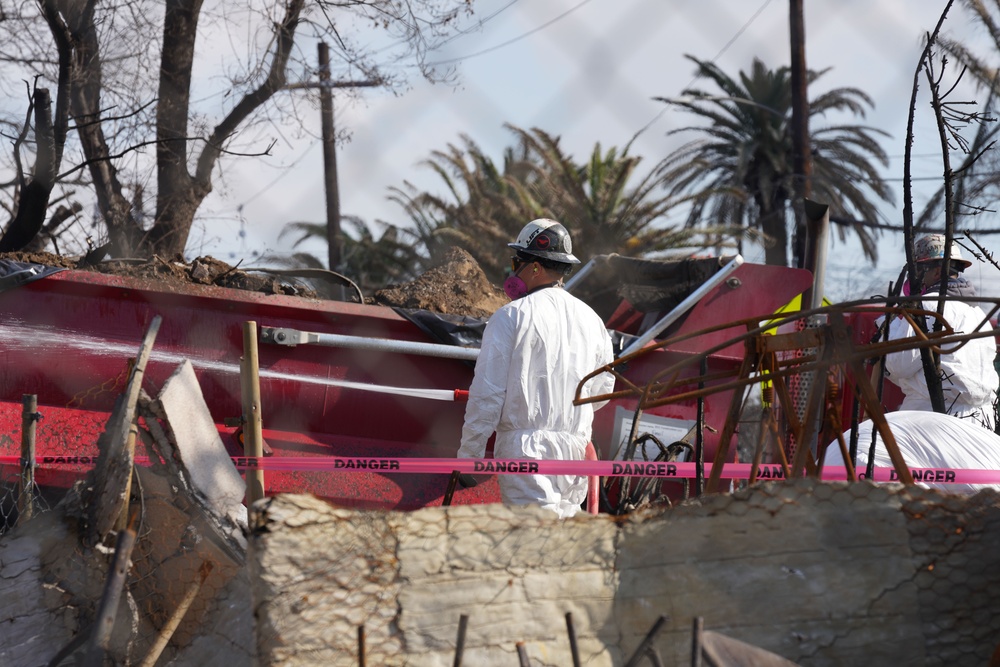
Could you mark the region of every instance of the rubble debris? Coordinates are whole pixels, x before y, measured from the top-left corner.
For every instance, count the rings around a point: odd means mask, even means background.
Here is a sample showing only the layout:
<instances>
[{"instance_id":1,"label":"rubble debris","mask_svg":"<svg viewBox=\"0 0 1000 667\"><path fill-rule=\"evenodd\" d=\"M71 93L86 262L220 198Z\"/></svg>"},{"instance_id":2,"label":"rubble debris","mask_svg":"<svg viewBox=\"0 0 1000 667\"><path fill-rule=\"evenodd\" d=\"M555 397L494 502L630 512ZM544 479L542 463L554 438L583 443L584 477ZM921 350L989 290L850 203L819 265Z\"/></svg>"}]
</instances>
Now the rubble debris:
<instances>
[{"instance_id":1,"label":"rubble debris","mask_svg":"<svg viewBox=\"0 0 1000 667\"><path fill-rule=\"evenodd\" d=\"M244 505L245 483L229 455L203 397L193 366L189 360L184 360L166 381L158 397L158 407L169 427L168 437L176 454L175 459L185 472L194 492L204 498L207 509L242 530L247 524L247 513ZM242 532L232 534L242 541Z\"/></svg>"},{"instance_id":2,"label":"rubble debris","mask_svg":"<svg viewBox=\"0 0 1000 667\"><path fill-rule=\"evenodd\" d=\"M110 495L127 494L131 515L138 517L136 540L120 601L114 614L114 627L100 648L114 664L139 664L149 656L162 654L160 665L252 664L253 618L245 553L245 509L241 504L240 477L213 427L214 438L206 437L204 423L213 424L189 362L183 362L153 402L143 393L138 397L139 439L154 466L137 466L126 490L107 489ZM94 476L76 484L53 510L36 514L0 538L0 594L7 603L0 613L0 664L46 664L59 654L67 660L93 648L95 620L113 554L108 538L91 546L85 521L92 513L86 504L95 498L92 489L127 483L116 476L101 480L102 469L96 467Z\"/></svg>"},{"instance_id":3,"label":"rubble debris","mask_svg":"<svg viewBox=\"0 0 1000 667\"><path fill-rule=\"evenodd\" d=\"M376 292L372 300L375 304L412 309L419 309L446 314L463 315L480 318L487 318L509 301L501 288L490 283L480 266L467 251L453 246L445 252L440 263L409 283L391 285Z\"/></svg>"},{"instance_id":4,"label":"rubble debris","mask_svg":"<svg viewBox=\"0 0 1000 667\"><path fill-rule=\"evenodd\" d=\"M195 285L214 286L272 294L281 294L316 298L316 291L298 281L291 281L268 274L256 273L252 270L242 270L210 256L198 257L189 262L179 255L173 258L163 258L155 255L147 259L112 259L90 264L76 258L65 257L46 252L13 252L0 254L3 258L61 268L72 269L153 281L161 288L177 288Z\"/></svg>"}]
</instances>

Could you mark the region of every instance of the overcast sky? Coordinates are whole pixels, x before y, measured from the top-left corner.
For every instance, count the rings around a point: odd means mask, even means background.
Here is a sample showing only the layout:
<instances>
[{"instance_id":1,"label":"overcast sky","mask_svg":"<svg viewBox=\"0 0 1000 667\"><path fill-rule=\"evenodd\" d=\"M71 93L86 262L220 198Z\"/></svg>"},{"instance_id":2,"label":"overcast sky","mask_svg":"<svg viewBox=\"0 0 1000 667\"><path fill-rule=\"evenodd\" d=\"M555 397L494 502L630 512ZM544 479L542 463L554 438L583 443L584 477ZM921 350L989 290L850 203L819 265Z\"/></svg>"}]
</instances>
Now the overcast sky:
<instances>
[{"instance_id":1,"label":"overcast sky","mask_svg":"<svg viewBox=\"0 0 1000 667\"><path fill-rule=\"evenodd\" d=\"M342 213L404 224L401 209L386 200L387 189L409 180L422 189L441 190L442 183L419 163L467 135L497 161L513 140L504 123L560 135L565 150L582 161L596 145L621 147L638 134L632 150L651 166L685 139L667 134L691 119L651 98L675 96L695 82L693 65L684 54L713 61L733 77L757 56L772 68L789 64L788 0L476 0L474 17L465 21L462 33L431 59L457 68L458 86L430 85L417 80L400 96L369 90L358 100L338 100L337 123L351 138L338 149ZM811 95L840 86L860 87L876 102L865 122L892 135L883 144L892 158L886 173L897 193L895 207L885 207L882 222L901 224L903 153L910 91L923 35L933 29L945 4L942 0L811 0L806 6L806 64L812 70L831 69L809 90ZM283 224L292 221L322 222L325 217L321 146L316 138L282 140L262 165L258 160L229 161L213 195L201 212L207 223L195 228L189 251L250 263L262 252L290 252L293 237L277 238ZM875 269L861 263L857 244L833 242L827 276L827 294L835 298L861 297L880 291L897 275L903 258L900 233L883 236L881 259ZM941 170L932 115L921 107L916 126L918 141L914 149L915 207L918 211ZM957 5L949 16L945 29L974 44L981 39ZM982 289L993 291L994 267L970 270ZM763 262L761 249L747 248L746 260ZM1000 227L996 220L983 220L980 227ZM305 248L322 255L320 245Z\"/></svg>"}]
</instances>

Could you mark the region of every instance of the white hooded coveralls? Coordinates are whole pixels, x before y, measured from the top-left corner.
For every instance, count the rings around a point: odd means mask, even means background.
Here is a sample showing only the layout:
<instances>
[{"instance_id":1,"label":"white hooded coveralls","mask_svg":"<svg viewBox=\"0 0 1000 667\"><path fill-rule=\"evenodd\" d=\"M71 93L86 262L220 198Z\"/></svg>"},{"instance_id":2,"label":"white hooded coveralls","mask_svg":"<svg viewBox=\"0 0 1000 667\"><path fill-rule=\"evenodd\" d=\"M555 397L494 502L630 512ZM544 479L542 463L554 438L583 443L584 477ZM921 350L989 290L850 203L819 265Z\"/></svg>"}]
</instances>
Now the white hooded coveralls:
<instances>
[{"instance_id":1,"label":"white hooded coveralls","mask_svg":"<svg viewBox=\"0 0 1000 667\"><path fill-rule=\"evenodd\" d=\"M612 343L602 320L587 304L558 287L541 288L498 309L487 323L470 390L459 453L459 458L483 458L489 436L496 431L494 458L503 459L583 460L592 432L593 415L599 404L573 405L576 390L583 377L613 360ZM587 477L510 474L498 478L504 504L538 504L565 517L575 515L587 494ZM612 392L615 378L606 372L589 380L582 393L583 398Z\"/></svg>"},{"instance_id":2,"label":"white hooded coveralls","mask_svg":"<svg viewBox=\"0 0 1000 667\"><path fill-rule=\"evenodd\" d=\"M979 470L1000 470L1000 436L981 427L970 420L926 411L898 411L885 414L886 422L906 465L911 468L945 468ZM872 420L860 422L858 431L856 472L860 475L866 471L872 440ZM993 485L942 483L922 483L918 485L953 493L972 494L986 488L998 488ZM892 461L880 435L876 434L874 467L893 467ZM827 446L823 466L844 466L844 461L838 444L835 440ZM851 433L849 429L843 435L845 443L850 443Z\"/></svg>"},{"instance_id":3,"label":"white hooded coveralls","mask_svg":"<svg viewBox=\"0 0 1000 667\"><path fill-rule=\"evenodd\" d=\"M991 335L969 341L955 352L940 355L940 368L945 407L950 415L974 420L987 428L993 429L993 405L1000 380L994 366L997 349L995 340ZM887 377L902 390L905 397L898 410L933 410L925 378L919 349L912 349L887 355L885 362ZM942 316L957 333L974 333L986 320L983 310L968 303L946 300ZM895 318L890 325L889 339L893 340L914 336L913 330L905 318ZM937 310L937 294L926 294L922 307L927 310ZM927 327L933 327L934 319L928 316ZM944 347L951 349L954 344Z\"/></svg>"}]
</instances>

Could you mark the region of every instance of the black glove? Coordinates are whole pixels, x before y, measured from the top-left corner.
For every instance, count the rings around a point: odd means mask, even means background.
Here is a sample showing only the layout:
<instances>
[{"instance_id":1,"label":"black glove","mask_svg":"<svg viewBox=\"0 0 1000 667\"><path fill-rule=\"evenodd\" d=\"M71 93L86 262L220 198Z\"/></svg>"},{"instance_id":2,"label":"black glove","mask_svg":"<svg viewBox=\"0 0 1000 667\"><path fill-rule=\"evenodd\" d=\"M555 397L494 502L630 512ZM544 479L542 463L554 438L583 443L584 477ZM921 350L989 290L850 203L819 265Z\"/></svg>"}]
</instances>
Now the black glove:
<instances>
[{"instance_id":1,"label":"black glove","mask_svg":"<svg viewBox=\"0 0 1000 667\"><path fill-rule=\"evenodd\" d=\"M462 473L464 474L459 474L458 481L459 485L464 488L472 488L478 486L478 480L472 475Z\"/></svg>"}]
</instances>

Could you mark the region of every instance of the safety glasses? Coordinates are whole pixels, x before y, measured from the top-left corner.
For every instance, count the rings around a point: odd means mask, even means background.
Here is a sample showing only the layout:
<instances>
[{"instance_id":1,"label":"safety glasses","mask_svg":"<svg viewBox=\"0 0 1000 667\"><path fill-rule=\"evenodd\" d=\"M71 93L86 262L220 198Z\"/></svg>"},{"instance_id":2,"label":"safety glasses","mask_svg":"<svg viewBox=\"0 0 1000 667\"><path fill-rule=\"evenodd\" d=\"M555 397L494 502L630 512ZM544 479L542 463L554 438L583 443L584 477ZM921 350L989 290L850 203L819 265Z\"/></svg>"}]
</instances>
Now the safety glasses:
<instances>
[{"instance_id":1,"label":"safety glasses","mask_svg":"<svg viewBox=\"0 0 1000 667\"><path fill-rule=\"evenodd\" d=\"M511 256L511 269L512 273L517 273L518 270L527 263L526 261L515 255L516 256Z\"/></svg>"}]
</instances>

